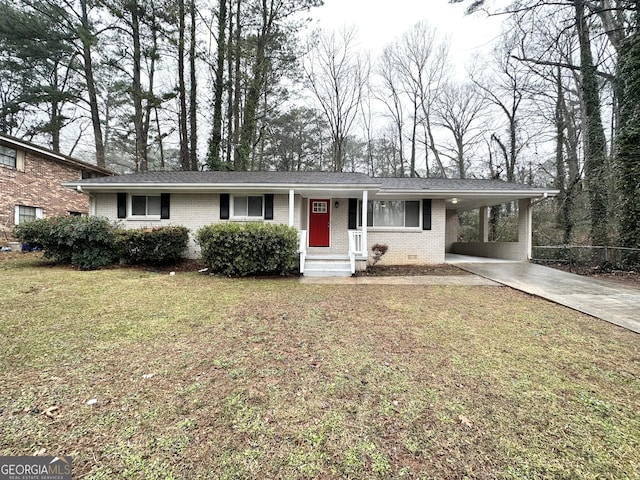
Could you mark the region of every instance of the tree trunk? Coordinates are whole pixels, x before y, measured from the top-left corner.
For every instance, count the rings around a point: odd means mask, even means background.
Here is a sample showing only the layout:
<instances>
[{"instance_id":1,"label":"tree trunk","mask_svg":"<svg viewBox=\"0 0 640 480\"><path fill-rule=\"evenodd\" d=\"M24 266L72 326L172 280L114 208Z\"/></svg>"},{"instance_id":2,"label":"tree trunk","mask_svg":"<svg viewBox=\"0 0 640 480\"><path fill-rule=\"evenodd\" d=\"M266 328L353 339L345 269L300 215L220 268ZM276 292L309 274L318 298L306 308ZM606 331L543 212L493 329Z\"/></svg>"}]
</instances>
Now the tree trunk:
<instances>
[{"instance_id":1,"label":"tree trunk","mask_svg":"<svg viewBox=\"0 0 640 480\"><path fill-rule=\"evenodd\" d=\"M585 0L574 0L578 37L580 46L581 68L581 87L585 117L585 172L591 210L591 238L594 245L608 245L607 190L607 185L605 172L607 152L605 135L601 118L601 109L596 69L593 63L589 34L589 30L585 16Z\"/></svg>"},{"instance_id":2,"label":"tree trunk","mask_svg":"<svg viewBox=\"0 0 640 480\"><path fill-rule=\"evenodd\" d=\"M640 248L640 78L640 33L636 32L627 38L620 51L620 55L618 59L617 92L620 106L619 131L617 137L617 163L619 171L619 187L621 195L620 230L619 237L621 246L632 248ZM640 255L636 254L634 258L626 259L630 265L640 265Z\"/></svg>"},{"instance_id":3,"label":"tree trunk","mask_svg":"<svg viewBox=\"0 0 640 480\"><path fill-rule=\"evenodd\" d=\"M416 153L417 131L418 102L414 99L413 119L412 123L411 146L410 169L410 178L416 177Z\"/></svg>"},{"instance_id":4,"label":"tree trunk","mask_svg":"<svg viewBox=\"0 0 640 480\"><path fill-rule=\"evenodd\" d=\"M253 150L257 124L257 113L262 91L266 69L266 50L270 33L270 28L267 7L267 0L262 0L263 15L262 22L263 20L262 30L257 39L256 48L255 61L244 108L242 124L238 149L239 160L235 167L236 170L245 171L249 168L250 157Z\"/></svg>"},{"instance_id":5,"label":"tree trunk","mask_svg":"<svg viewBox=\"0 0 640 480\"><path fill-rule=\"evenodd\" d=\"M136 170L144 172L148 170L146 150L146 141L143 136L143 118L141 72L141 46L139 16L139 7L136 0L129 5L131 20L133 51L133 73L132 92L131 92L134 110L135 150L134 157L135 155Z\"/></svg>"},{"instance_id":6,"label":"tree trunk","mask_svg":"<svg viewBox=\"0 0 640 480\"><path fill-rule=\"evenodd\" d=\"M573 227L571 216L571 200L567 194L566 188L567 184L564 150L565 142L565 123L563 107L564 103L564 88L562 82L561 70L558 66L556 79L557 95L555 113L556 141L556 176L554 180L554 188L558 189L559 193L556 199L558 210L557 221L563 232L563 244L570 244Z\"/></svg>"},{"instance_id":7,"label":"tree trunk","mask_svg":"<svg viewBox=\"0 0 640 480\"><path fill-rule=\"evenodd\" d=\"M198 171L197 144L197 90L196 67L196 11L195 0L191 0L189 5L191 22L190 31L190 49L189 53L190 67L190 100L189 104L190 142L189 150L190 170L194 171Z\"/></svg>"},{"instance_id":8,"label":"tree trunk","mask_svg":"<svg viewBox=\"0 0 640 480\"><path fill-rule=\"evenodd\" d=\"M240 138L240 125L241 117L240 112L241 108L241 60L242 56L241 39L241 0L237 0L236 9L236 19L233 52L234 64L233 66L234 70L233 74L234 82L233 103L232 114L233 124L232 129L229 135L232 140L229 151L229 156L233 151L233 159L234 167L239 161L239 151L238 147ZM229 167L231 167L231 163L229 160Z\"/></svg>"},{"instance_id":9,"label":"tree trunk","mask_svg":"<svg viewBox=\"0 0 640 480\"><path fill-rule=\"evenodd\" d=\"M218 34L217 54L214 87L213 114L213 123L211 136L209 144L208 165L211 170L221 170L222 117L222 110L224 87L223 83L224 81L225 56L227 49L227 44L225 35L227 22L227 0L219 0ZM228 58L231 59L231 54Z\"/></svg>"},{"instance_id":10,"label":"tree trunk","mask_svg":"<svg viewBox=\"0 0 640 480\"><path fill-rule=\"evenodd\" d=\"M80 0L81 12L81 28L79 35L82 45L83 66L87 92L91 116L96 154L96 165L105 169L106 164L105 153L105 147L103 139L101 121L98 106L96 83L94 77L91 47L95 39L91 31L88 14L87 0Z\"/></svg>"},{"instance_id":11,"label":"tree trunk","mask_svg":"<svg viewBox=\"0 0 640 480\"><path fill-rule=\"evenodd\" d=\"M185 76L186 76L184 59L185 55L185 9L184 0L178 0L178 19L179 23L178 48L178 85L179 107L179 132L180 154L180 161L182 170L186 171L190 170L189 148L189 143L187 125L187 110L186 93Z\"/></svg>"}]
</instances>

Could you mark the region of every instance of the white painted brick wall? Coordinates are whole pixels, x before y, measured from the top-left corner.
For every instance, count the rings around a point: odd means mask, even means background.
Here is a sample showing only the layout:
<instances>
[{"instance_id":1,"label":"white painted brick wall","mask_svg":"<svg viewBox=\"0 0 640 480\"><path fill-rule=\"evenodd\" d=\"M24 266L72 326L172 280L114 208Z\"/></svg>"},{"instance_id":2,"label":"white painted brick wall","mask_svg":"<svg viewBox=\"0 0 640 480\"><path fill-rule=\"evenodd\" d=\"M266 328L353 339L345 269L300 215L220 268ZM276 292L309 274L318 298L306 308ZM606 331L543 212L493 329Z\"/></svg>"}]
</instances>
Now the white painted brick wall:
<instances>
[{"instance_id":1,"label":"white painted brick wall","mask_svg":"<svg viewBox=\"0 0 640 480\"><path fill-rule=\"evenodd\" d=\"M380 264L437 264L444 263L445 253L445 200L432 200L432 231L395 229L391 230L368 228L368 250L376 243L385 243L390 247ZM120 219L120 224L126 228L180 225L190 229L190 237L188 254L192 259L197 257L200 248L193 242L196 231L202 226L219 222L219 194L199 194L171 193L170 219L160 220ZM314 253L348 254L348 198L340 199L332 198L331 203L331 247L327 249L313 249ZM117 221L117 195L114 193L94 195L92 199L92 211L95 215L107 217L113 221ZM267 222L288 224L289 218L288 206L289 198L287 194L274 195L274 220ZM295 204L294 227L308 230L307 217L308 200L296 194ZM335 208L335 201L339 201L339 207Z\"/></svg>"},{"instance_id":2,"label":"white painted brick wall","mask_svg":"<svg viewBox=\"0 0 640 480\"><path fill-rule=\"evenodd\" d=\"M125 228L139 228L159 226L184 226L190 230L190 238L188 246L188 257L197 259L199 248L194 241L197 230L203 226L220 222L219 208L220 202L220 194L198 194L172 193L170 199L170 219L117 219L117 193L95 194L92 200L94 207L93 211L95 215L105 217L117 222ZM288 207L290 198L286 195L274 195L274 219L264 222L288 224L289 218ZM301 221L300 214L301 197L296 194L295 203L294 227L300 228Z\"/></svg>"},{"instance_id":3,"label":"white painted brick wall","mask_svg":"<svg viewBox=\"0 0 640 480\"><path fill-rule=\"evenodd\" d=\"M375 243L387 244L389 248L380 261L380 265L423 264L442 264L445 260L445 200L432 200L432 230L377 229L370 227L368 231L368 237L369 257L371 257L371 248Z\"/></svg>"}]
</instances>

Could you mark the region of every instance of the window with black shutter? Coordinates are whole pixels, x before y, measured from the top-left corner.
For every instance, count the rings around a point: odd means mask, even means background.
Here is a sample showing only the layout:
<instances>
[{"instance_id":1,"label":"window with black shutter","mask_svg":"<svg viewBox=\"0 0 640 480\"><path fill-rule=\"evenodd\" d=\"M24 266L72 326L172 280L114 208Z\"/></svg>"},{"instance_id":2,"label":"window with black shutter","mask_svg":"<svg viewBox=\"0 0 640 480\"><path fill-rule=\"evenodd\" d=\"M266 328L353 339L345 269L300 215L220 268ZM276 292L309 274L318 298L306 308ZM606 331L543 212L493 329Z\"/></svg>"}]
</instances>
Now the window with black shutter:
<instances>
[{"instance_id":1,"label":"window with black shutter","mask_svg":"<svg viewBox=\"0 0 640 480\"><path fill-rule=\"evenodd\" d=\"M223 193L224 194L220 194L220 219L224 220L229 219L230 215L230 198L229 194Z\"/></svg>"},{"instance_id":2,"label":"window with black shutter","mask_svg":"<svg viewBox=\"0 0 640 480\"><path fill-rule=\"evenodd\" d=\"M162 193L160 197L161 206L160 209L160 218L163 219L169 219L170 217L170 194L168 193Z\"/></svg>"},{"instance_id":3,"label":"window with black shutter","mask_svg":"<svg viewBox=\"0 0 640 480\"><path fill-rule=\"evenodd\" d=\"M423 230L431 230L432 226L432 199L423 199L423 227L422 225Z\"/></svg>"},{"instance_id":4,"label":"window with black shutter","mask_svg":"<svg viewBox=\"0 0 640 480\"><path fill-rule=\"evenodd\" d=\"M117 192L117 218L126 218L127 214L127 194L123 192L119 192L118 194Z\"/></svg>"}]
</instances>

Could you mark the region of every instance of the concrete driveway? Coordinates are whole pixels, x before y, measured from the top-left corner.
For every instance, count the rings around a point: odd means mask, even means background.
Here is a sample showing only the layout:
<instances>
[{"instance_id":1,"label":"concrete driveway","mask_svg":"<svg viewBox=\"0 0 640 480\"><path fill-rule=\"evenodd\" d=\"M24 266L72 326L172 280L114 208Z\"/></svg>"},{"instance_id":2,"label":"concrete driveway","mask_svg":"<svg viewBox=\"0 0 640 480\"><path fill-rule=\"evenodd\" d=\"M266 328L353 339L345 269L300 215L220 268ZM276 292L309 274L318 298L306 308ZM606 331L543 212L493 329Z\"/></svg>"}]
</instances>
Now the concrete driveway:
<instances>
[{"instance_id":1,"label":"concrete driveway","mask_svg":"<svg viewBox=\"0 0 640 480\"><path fill-rule=\"evenodd\" d=\"M530 263L501 261L482 259L475 257L456 256L447 256L447 261L467 271L521 291L538 296L636 332L640 334L640 289L610 282L569 273Z\"/></svg>"}]
</instances>

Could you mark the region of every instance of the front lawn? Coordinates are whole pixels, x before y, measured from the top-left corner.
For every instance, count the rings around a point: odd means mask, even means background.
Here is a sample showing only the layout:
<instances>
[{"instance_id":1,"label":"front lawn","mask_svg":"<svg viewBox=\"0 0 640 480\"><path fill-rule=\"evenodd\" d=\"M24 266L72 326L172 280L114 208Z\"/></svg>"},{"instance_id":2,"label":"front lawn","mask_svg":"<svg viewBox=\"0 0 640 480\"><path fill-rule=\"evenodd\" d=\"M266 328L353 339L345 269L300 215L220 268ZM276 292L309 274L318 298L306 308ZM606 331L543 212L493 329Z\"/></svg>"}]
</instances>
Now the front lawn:
<instances>
[{"instance_id":1,"label":"front lawn","mask_svg":"<svg viewBox=\"0 0 640 480\"><path fill-rule=\"evenodd\" d=\"M389 286L367 285L307 285L292 279L233 280L180 272L173 276L130 269L84 272L46 265L35 255L0 256L0 455L72 455L75 479L229 479L388 478L435 479L640 478L640 335L504 287Z\"/></svg>"}]
</instances>

